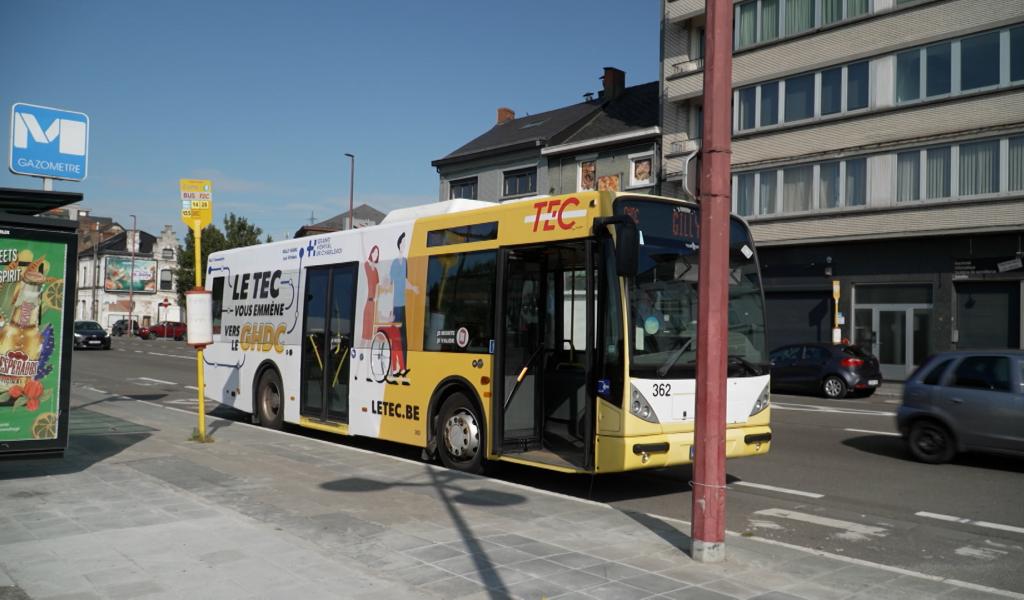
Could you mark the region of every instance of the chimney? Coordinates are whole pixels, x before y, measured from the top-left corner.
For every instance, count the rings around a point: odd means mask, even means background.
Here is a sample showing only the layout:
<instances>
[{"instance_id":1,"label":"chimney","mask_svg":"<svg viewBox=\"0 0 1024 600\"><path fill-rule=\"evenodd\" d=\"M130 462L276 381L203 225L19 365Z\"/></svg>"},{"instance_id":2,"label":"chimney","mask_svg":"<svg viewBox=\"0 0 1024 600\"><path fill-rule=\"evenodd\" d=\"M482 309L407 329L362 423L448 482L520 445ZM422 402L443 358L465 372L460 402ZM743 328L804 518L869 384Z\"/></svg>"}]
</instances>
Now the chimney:
<instances>
[{"instance_id":1,"label":"chimney","mask_svg":"<svg viewBox=\"0 0 1024 600\"><path fill-rule=\"evenodd\" d=\"M604 67L604 74L601 78L603 82L602 99L609 101L615 99L623 93L625 86L625 75L624 71L611 67Z\"/></svg>"},{"instance_id":2,"label":"chimney","mask_svg":"<svg viewBox=\"0 0 1024 600\"><path fill-rule=\"evenodd\" d=\"M505 107L499 107L497 110L497 124L500 125L504 123L515 119L515 114L513 110L509 108Z\"/></svg>"}]
</instances>

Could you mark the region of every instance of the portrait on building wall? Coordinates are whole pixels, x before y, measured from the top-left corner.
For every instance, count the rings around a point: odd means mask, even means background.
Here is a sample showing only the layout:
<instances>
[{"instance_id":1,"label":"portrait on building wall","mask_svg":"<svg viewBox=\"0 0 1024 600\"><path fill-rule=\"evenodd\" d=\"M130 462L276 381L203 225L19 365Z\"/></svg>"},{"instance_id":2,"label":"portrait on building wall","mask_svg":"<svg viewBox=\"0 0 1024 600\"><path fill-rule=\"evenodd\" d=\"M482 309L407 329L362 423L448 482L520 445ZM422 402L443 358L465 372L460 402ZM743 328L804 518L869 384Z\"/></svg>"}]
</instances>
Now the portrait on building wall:
<instances>
[{"instance_id":1,"label":"portrait on building wall","mask_svg":"<svg viewBox=\"0 0 1024 600\"><path fill-rule=\"evenodd\" d=\"M632 162L631 185L636 186L647 185L651 185L652 161L651 157L634 159Z\"/></svg>"},{"instance_id":2,"label":"portrait on building wall","mask_svg":"<svg viewBox=\"0 0 1024 600\"><path fill-rule=\"evenodd\" d=\"M592 191L596 189L596 161L584 161L579 163L579 191Z\"/></svg>"},{"instance_id":3,"label":"portrait on building wall","mask_svg":"<svg viewBox=\"0 0 1024 600\"><path fill-rule=\"evenodd\" d=\"M620 175L610 175L608 176L603 176L598 178L598 191L620 191Z\"/></svg>"}]
</instances>

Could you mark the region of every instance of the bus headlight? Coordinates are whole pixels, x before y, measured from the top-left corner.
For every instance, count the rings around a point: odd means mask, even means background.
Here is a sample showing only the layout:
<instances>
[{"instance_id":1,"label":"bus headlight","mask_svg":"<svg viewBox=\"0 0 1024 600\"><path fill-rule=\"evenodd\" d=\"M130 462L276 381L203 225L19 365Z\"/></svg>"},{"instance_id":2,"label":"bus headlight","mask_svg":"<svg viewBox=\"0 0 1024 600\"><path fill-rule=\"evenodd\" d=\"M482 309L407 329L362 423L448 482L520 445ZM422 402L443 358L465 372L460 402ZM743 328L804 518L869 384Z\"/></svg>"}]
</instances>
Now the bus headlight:
<instances>
[{"instance_id":1,"label":"bus headlight","mask_svg":"<svg viewBox=\"0 0 1024 600\"><path fill-rule=\"evenodd\" d=\"M630 409L630 413L645 421L657 424L659 421L656 414L651 406L637 389L631 383Z\"/></svg>"},{"instance_id":2,"label":"bus headlight","mask_svg":"<svg viewBox=\"0 0 1024 600\"><path fill-rule=\"evenodd\" d=\"M770 392L769 394L770 385L766 384L754 405L750 415L753 416L768 408L770 401Z\"/></svg>"}]
</instances>

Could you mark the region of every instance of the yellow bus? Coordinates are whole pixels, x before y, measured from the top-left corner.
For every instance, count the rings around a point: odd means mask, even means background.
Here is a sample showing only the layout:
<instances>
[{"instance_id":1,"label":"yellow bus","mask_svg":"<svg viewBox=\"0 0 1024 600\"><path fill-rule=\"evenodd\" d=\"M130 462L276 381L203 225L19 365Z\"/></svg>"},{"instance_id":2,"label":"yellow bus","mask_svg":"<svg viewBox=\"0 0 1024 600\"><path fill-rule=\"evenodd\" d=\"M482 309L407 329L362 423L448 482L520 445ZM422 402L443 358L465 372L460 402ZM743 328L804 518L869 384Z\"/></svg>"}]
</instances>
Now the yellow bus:
<instances>
[{"instance_id":1,"label":"yellow bus","mask_svg":"<svg viewBox=\"0 0 1024 600\"><path fill-rule=\"evenodd\" d=\"M488 461L506 461L566 472L606 473L689 463L693 458L699 242L699 206L679 199L606 192L583 192L500 203L460 199L392 211L380 225L214 253L209 257L206 286L213 294L214 343L205 352L206 397L253 415L253 420L273 429L289 423L318 430L416 445L450 468L479 473ZM727 420L726 451L728 458L764 454L770 449L769 368L766 348L764 299L755 248L747 224L733 216L730 226Z\"/></svg>"}]
</instances>

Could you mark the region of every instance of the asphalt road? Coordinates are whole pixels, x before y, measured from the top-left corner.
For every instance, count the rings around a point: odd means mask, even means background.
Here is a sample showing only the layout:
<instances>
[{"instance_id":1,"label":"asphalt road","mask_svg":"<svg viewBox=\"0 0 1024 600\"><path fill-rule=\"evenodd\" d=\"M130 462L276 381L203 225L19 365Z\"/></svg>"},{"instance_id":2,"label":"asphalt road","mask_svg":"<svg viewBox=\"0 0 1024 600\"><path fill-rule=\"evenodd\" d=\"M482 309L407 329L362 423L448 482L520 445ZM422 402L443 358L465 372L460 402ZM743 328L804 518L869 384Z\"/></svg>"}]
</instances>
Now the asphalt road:
<instances>
[{"instance_id":1,"label":"asphalt road","mask_svg":"<svg viewBox=\"0 0 1024 600\"><path fill-rule=\"evenodd\" d=\"M894 412L899 400L891 396L839 401L774 394L773 399L773 446L768 456L728 462L727 528L733 531L923 573L1024 593L1024 470L1024 459L975 454L965 455L948 465L925 465L913 461L896 433ZM151 401L194 412L197 406L194 352L182 342L115 338L112 351L77 351L74 356L72 384L132 400ZM604 476L572 476L504 464L492 476L551 491L608 503L642 521L650 515L688 521L690 517L689 467ZM415 448L290 428L292 432L415 459L420 454ZM212 407L215 415L246 420L231 409Z\"/></svg>"}]
</instances>

